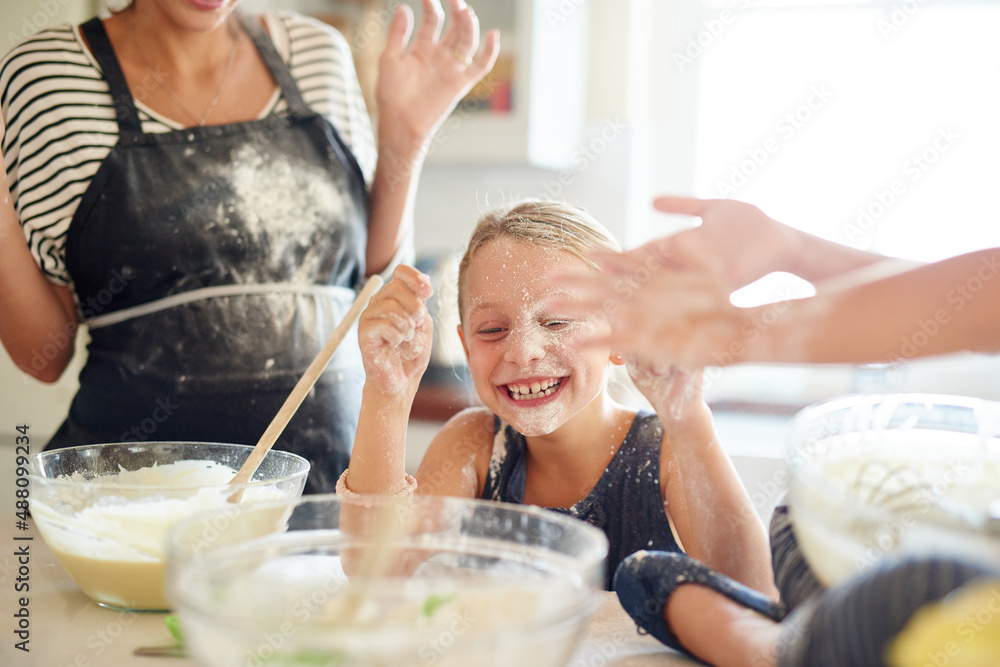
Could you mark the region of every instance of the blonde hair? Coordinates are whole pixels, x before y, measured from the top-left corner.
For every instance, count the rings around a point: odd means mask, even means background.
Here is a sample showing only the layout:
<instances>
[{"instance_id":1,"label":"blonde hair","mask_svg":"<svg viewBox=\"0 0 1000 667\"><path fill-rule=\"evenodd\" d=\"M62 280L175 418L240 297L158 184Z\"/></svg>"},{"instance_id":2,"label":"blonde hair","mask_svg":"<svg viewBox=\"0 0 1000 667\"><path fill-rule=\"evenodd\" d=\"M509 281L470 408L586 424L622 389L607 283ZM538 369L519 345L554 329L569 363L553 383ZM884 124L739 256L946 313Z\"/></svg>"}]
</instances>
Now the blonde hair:
<instances>
[{"instance_id":1,"label":"blonde hair","mask_svg":"<svg viewBox=\"0 0 1000 667\"><path fill-rule=\"evenodd\" d=\"M597 249L620 251L621 247L608 230L584 210L564 203L544 200L525 200L505 207L494 209L482 215L472 233L466 250L459 265L457 285L459 316L461 322L465 276L476 253L485 245L497 239L506 237L532 245L564 251L579 258L593 268L598 267L586 254L588 250Z\"/></svg>"}]
</instances>

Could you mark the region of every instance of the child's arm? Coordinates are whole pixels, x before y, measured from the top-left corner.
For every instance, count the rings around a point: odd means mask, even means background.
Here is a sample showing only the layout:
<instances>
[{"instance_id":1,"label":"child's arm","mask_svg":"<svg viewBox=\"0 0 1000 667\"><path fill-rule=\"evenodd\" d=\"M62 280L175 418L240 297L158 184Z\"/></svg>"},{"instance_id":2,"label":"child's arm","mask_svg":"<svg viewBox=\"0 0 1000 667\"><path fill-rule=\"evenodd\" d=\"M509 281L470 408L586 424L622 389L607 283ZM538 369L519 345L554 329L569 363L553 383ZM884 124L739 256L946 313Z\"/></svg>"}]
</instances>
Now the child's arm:
<instances>
[{"instance_id":1,"label":"child's arm","mask_svg":"<svg viewBox=\"0 0 1000 667\"><path fill-rule=\"evenodd\" d=\"M359 320L359 339L366 375L358 426L346 481L348 488L357 494L391 494L401 489L405 482L405 449L408 418L415 394L430 357L433 326L426 308L426 300L432 292L429 278L412 267L401 265L395 269L392 281L374 296Z\"/></svg>"},{"instance_id":2,"label":"child's arm","mask_svg":"<svg viewBox=\"0 0 1000 667\"><path fill-rule=\"evenodd\" d=\"M53 382L59 378L73 356L77 319L72 293L68 287L52 284L46 279L32 256L24 239L12 201L5 175L0 175L0 340L15 364L22 370L45 382ZM0 142L4 136L4 124L0 118ZM53 341L66 341L65 344L52 346ZM44 356L40 351L44 345L47 351ZM4 164L0 153L0 165Z\"/></svg>"},{"instance_id":3,"label":"child's arm","mask_svg":"<svg viewBox=\"0 0 1000 667\"><path fill-rule=\"evenodd\" d=\"M673 366L658 368L653 365L630 361L629 370L637 386L652 404L664 428L664 436L661 448L661 487L666 508L686 553L714 569L763 593L777 597L773 582L767 534L729 457L722 449L715 433L710 411L701 395L701 371L687 372Z\"/></svg>"},{"instance_id":4,"label":"child's arm","mask_svg":"<svg viewBox=\"0 0 1000 667\"><path fill-rule=\"evenodd\" d=\"M352 494L391 495L406 489L405 452L408 420L414 397L430 357L433 328L425 303L432 291L429 278L411 266L400 265L395 268L392 281L374 296L359 319L359 341L366 374L358 427L349 466L343 482ZM457 445L475 438L486 424L484 418L474 419L470 410L451 419L434 440L417 475L417 493L472 496L477 488L477 467L460 457L467 449ZM393 522L402 520L402 515L387 514L352 502L345 502L341 516L341 528L348 534L375 537L436 521L434 516L422 516L420 521L393 527ZM407 577L429 554L424 551L404 550L394 554L389 574ZM364 572L363 561L371 556L364 548L345 550L343 566L350 576Z\"/></svg>"},{"instance_id":5,"label":"child's arm","mask_svg":"<svg viewBox=\"0 0 1000 667\"><path fill-rule=\"evenodd\" d=\"M412 267L401 265L395 269L392 281L373 298L359 320L359 340L366 373L357 433L345 483L352 492L364 494L392 494L404 486L407 423L414 397L429 360L432 341L432 322L426 310L426 300L431 294L430 278ZM416 476L419 493L476 498L481 490L491 449L494 417L487 409L475 408L463 411L448 421L429 446Z\"/></svg>"}]
</instances>

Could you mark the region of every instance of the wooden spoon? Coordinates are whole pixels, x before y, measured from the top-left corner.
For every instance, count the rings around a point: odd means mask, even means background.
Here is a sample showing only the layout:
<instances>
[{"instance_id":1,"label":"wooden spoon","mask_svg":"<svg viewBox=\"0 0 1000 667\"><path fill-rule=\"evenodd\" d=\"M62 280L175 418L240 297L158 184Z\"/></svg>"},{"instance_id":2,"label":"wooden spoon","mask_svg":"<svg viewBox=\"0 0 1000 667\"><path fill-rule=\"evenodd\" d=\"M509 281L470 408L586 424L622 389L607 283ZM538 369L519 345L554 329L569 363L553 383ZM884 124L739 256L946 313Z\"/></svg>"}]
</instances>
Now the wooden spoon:
<instances>
[{"instance_id":1,"label":"wooden spoon","mask_svg":"<svg viewBox=\"0 0 1000 667\"><path fill-rule=\"evenodd\" d=\"M371 541L363 547L363 555L359 561L358 571L350 577L350 583L343 595L343 603L338 615L331 620L339 626L358 624L360 613L365 603L372 594L376 581L384 575L389 567L396 543L406 533L407 523L404 518L409 515L405 503L412 499L407 497L386 497L383 504L375 505L374 524L370 532Z\"/></svg>"},{"instance_id":2,"label":"wooden spoon","mask_svg":"<svg viewBox=\"0 0 1000 667\"><path fill-rule=\"evenodd\" d=\"M229 484L246 483L251 479L265 456L272 447L325 369L337 348L372 296L382 287L383 281L379 275L373 275L368 280L345 315L323 347L307 368L265 431L249 456ZM227 499L232 503L239 503L244 491L240 490Z\"/></svg>"}]
</instances>

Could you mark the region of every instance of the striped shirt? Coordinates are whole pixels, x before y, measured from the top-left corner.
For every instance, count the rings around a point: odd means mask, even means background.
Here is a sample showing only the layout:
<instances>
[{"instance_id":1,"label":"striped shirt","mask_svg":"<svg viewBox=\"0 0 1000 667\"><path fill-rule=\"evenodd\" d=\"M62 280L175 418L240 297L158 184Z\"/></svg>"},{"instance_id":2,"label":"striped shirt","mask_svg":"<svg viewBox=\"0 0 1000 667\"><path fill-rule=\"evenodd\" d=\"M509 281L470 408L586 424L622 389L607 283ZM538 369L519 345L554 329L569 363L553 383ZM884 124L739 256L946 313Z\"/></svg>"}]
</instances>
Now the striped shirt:
<instances>
[{"instance_id":1,"label":"striped shirt","mask_svg":"<svg viewBox=\"0 0 1000 667\"><path fill-rule=\"evenodd\" d=\"M67 286L71 281L65 265L65 240L72 217L90 181L119 138L109 87L76 27L65 25L45 30L19 43L0 62L0 107L6 128L2 147L8 184L29 248L48 280ZM328 24L289 12L272 12L264 15L267 30L298 84L306 103L332 123L356 158L369 185L377 156L369 118L356 76L350 49L344 37ZM183 127L137 102L144 133L166 133ZM287 105L276 90L260 117L284 110Z\"/></svg>"}]
</instances>

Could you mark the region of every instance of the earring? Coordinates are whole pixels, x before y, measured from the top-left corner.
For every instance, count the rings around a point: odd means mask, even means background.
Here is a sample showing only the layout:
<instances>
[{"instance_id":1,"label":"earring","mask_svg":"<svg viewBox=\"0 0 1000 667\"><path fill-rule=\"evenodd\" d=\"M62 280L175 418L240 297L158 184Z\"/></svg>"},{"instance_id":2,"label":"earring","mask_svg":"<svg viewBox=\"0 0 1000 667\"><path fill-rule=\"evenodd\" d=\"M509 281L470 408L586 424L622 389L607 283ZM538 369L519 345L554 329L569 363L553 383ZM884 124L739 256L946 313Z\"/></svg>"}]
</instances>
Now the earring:
<instances>
[{"instance_id":1,"label":"earring","mask_svg":"<svg viewBox=\"0 0 1000 667\"><path fill-rule=\"evenodd\" d=\"M611 358L613 363L617 365L621 365L624 364L624 359L623 355L619 353L614 353Z\"/></svg>"}]
</instances>

